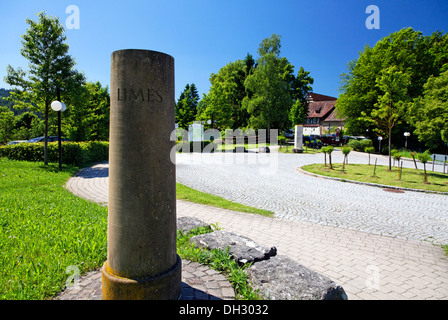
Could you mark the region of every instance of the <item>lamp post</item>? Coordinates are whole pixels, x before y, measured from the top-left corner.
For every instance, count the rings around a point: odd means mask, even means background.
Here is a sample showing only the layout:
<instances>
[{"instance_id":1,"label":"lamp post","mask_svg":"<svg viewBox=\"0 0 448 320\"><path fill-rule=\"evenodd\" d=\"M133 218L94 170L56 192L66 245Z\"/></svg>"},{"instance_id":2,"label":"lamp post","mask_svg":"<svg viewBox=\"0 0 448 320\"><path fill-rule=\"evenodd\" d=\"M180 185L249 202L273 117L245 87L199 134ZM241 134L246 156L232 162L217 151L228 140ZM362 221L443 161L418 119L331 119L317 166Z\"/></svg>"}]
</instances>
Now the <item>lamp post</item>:
<instances>
[{"instance_id":1,"label":"lamp post","mask_svg":"<svg viewBox=\"0 0 448 320\"><path fill-rule=\"evenodd\" d=\"M61 144L62 140L61 133L61 113L65 111L66 110L66 106L64 103L60 102L60 92L58 88L58 100L52 102L51 105L52 110L58 112L58 142L59 162L59 170L62 171L62 151Z\"/></svg>"},{"instance_id":2,"label":"lamp post","mask_svg":"<svg viewBox=\"0 0 448 320\"><path fill-rule=\"evenodd\" d=\"M404 132L404 135L406 139L405 142L405 149L407 149L407 140L410 135L410 132Z\"/></svg>"},{"instance_id":3,"label":"lamp post","mask_svg":"<svg viewBox=\"0 0 448 320\"><path fill-rule=\"evenodd\" d=\"M382 136L378 136L379 146L379 154L381 154L381 146Z\"/></svg>"}]
</instances>

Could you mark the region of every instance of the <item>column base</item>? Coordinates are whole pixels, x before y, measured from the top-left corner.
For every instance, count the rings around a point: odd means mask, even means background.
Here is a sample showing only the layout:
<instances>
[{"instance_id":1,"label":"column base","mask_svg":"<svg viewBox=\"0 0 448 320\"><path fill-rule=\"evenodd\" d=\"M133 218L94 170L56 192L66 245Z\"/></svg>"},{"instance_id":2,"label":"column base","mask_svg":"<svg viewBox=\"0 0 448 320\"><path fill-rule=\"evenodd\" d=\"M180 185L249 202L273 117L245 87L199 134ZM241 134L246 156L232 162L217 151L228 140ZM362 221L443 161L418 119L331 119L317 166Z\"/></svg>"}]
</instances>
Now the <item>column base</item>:
<instances>
[{"instance_id":1,"label":"column base","mask_svg":"<svg viewBox=\"0 0 448 320\"><path fill-rule=\"evenodd\" d=\"M181 292L181 281L182 263L181 258L177 255L177 262L171 269L164 273L153 277L134 279L123 278L115 275L113 275L108 272L109 268L106 261L101 270L102 274L102 300L176 300L180 298Z\"/></svg>"},{"instance_id":2,"label":"column base","mask_svg":"<svg viewBox=\"0 0 448 320\"><path fill-rule=\"evenodd\" d=\"M296 153L303 153L303 149L301 149L293 148L293 152Z\"/></svg>"}]
</instances>

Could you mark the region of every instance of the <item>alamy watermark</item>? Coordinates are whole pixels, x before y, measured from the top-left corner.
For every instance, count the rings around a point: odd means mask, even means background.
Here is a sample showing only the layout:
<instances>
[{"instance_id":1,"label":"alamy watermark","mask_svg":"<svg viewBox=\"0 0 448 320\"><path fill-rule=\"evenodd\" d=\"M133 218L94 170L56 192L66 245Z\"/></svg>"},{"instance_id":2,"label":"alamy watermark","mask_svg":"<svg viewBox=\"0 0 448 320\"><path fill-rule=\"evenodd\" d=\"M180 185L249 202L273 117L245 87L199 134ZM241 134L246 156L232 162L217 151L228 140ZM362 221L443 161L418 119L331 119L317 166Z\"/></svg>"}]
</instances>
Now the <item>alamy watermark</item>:
<instances>
[{"instance_id":1,"label":"alamy watermark","mask_svg":"<svg viewBox=\"0 0 448 320\"><path fill-rule=\"evenodd\" d=\"M69 274L65 282L66 289L67 288L74 286L76 287L79 286L80 278L80 271L78 266L74 265L71 265L66 268L66 274Z\"/></svg>"},{"instance_id":2,"label":"alamy watermark","mask_svg":"<svg viewBox=\"0 0 448 320\"><path fill-rule=\"evenodd\" d=\"M374 291L379 290L380 286L380 269L378 266L374 265L368 265L365 270L368 275L370 275L366 278L365 285L367 290L370 291Z\"/></svg>"},{"instance_id":3,"label":"alamy watermark","mask_svg":"<svg viewBox=\"0 0 448 320\"><path fill-rule=\"evenodd\" d=\"M366 28L370 30L375 29L380 29L380 10L378 6L374 5L369 5L366 9L365 14L370 14L367 18L365 22L365 24Z\"/></svg>"},{"instance_id":4,"label":"alamy watermark","mask_svg":"<svg viewBox=\"0 0 448 320\"><path fill-rule=\"evenodd\" d=\"M80 11L78 6L74 5L70 5L66 7L65 13L69 15L66 20L66 28L69 29L80 29Z\"/></svg>"},{"instance_id":5,"label":"alamy watermark","mask_svg":"<svg viewBox=\"0 0 448 320\"><path fill-rule=\"evenodd\" d=\"M228 128L222 135L219 130L213 129L206 130L200 133L199 137L195 138L191 131L183 129L175 129L171 134L170 141L177 141L176 145L172 147L170 155L171 161L175 164L192 164L221 165L241 164L256 165L261 175L268 175L275 174L278 170L278 152L270 152L278 146L278 130L274 129L269 130L269 137L267 129L260 129L257 131L250 129L245 131L241 129L229 130ZM183 156L176 156L181 152ZM267 152L266 146L270 150ZM201 156L196 155L201 152Z\"/></svg>"}]
</instances>

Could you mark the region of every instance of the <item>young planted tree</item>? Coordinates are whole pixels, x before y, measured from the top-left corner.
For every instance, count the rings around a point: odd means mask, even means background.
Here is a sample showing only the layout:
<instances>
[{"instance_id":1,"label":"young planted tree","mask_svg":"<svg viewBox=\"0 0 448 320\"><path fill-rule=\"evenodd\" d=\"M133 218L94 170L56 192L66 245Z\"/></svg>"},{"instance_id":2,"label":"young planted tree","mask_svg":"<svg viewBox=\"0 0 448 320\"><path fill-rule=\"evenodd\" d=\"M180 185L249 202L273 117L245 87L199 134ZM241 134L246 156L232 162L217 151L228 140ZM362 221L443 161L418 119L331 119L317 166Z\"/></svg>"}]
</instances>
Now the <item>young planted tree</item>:
<instances>
[{"instance_id":1,"label":"young planted tree","mask_svg":"<svg viewBox=\"0 0 448 320\"><path fill-rule=\"evenodd\" d=\"M327 147L322 147L321 150L324 154L324 164L326 168L327 165L326 159L327 157L326 158L327 152Z\"/></svg>"},{"instance_id":2,"label":"young planted tree","mask_svg":"<svg viewBox=\"0 0 448 320\"><path fill-rule=\"evenodd\" d=\"M417 152L413 151L411 152L410 153L411 157L412 156L415 167L415 169L419 170L418 169L415 157L417 154Z\"/></svg>"},{"instance_id":3,"label":"young planted tree","mask_svg":"<svg viewBox=\"0 0 448 320\"><path fill-rule=\"evenodd\" d=\"M397 150L392 150L391 153L394 159L394 163L396 160L397 164L397 168L398 167L402 156L402 153Z\"/></svg>"},{"instance_id":4,"label":"young planted tree","mask_svg":"<svg viewBox=\"0 0 448 320\"><path fill-rule=\"evenodd\" d=\"M375 152L375 148L372 146L370 147L365 147L364 151L367 153L368 153L369 157L369 163L368 163L370 166L370 157L371 153L374 153Z\"/></svg>"},{"instance_id":5,"label":"young planted tree","mask_svg":"<svg viewBox=\"0 0 448 320\"><path fill-rule=\"evenodd\" d=\"M351 147L345 146L341 148L341 150L344 156L342 167L342 172L344 172L345 168L345 164L347 160L348 155L351 151L352 150Z\"/></svg>"},{"instance_id":6,"label":"young planted tree","mask_svg":"<svg viewBox=\"0 0 448 320\"><path fill-rule=\"evenodd\" d=\"M329 163L330 169L333 169L332 165L332 161L331 154L334 150L334 147L332 146L327 146L326 148L329 158Z\"/></svg>"},{"instance_id":7,"label":"young planted tree","mask_svg":"<svg viewBox=\"0 0 448 320\"><path fill-rule=\"evenodd\" d=\"M15 69L9 65L7 67L7 75L4 81L14 88L9 98L18 108L28 107L32 110L44 113L45 129L44 152L44 163L48 164L47 144L49 111L51 102L57 99L59 90L62 97L69 96L70 91L79 86L85 81L83 76L74 69L75 64L75 60L68 54L69 46L66 42L65 30L57 17L47 16L44 11L37 14L38 20L34 21L29 19L25 20L29 26L22 38L22 45L21 54L28 60L29 66L28 73L20 68Z\"/></svg>"},{"instance_id":8,"label":"young planted tree","mask_svg":"<svg viewBox=\"0 0 448 320\"><path fill-rule=\"evenodd\" d=\"M424 169L424 183L428 183L427 176L426 168L426 164L430 159L431 161L431 156L428 151L423 152L425 153L421 153L417 154L417 158L423 163Z\"/></svg>"}]
</instances>

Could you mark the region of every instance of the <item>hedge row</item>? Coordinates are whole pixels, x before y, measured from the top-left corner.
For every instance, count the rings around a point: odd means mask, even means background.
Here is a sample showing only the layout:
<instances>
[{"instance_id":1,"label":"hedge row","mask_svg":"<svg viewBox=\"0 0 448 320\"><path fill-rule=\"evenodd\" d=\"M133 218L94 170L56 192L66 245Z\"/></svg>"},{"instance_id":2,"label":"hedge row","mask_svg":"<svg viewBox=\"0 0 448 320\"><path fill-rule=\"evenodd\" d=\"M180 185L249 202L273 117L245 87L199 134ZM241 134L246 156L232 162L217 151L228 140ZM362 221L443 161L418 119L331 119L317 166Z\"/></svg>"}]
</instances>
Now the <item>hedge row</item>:
<instances>
[{"instance_id":1,"label":"hedge row","mask_svg":"<svg viewBox=\"0 0 448 320\"><path fill-rule=\"evenodd\" d=\"M62 163L66 164L79 166L95 162L107 161L109 152L109 142L97 141L92 141L88 142L62 142ZM0 147L0 156L14 160L29 161L44 161L44 143L22 143L14 145L9 145ZM48 143L48 162L58 162L59 160L58 142Z\"/></svg>"}]
</instances>

